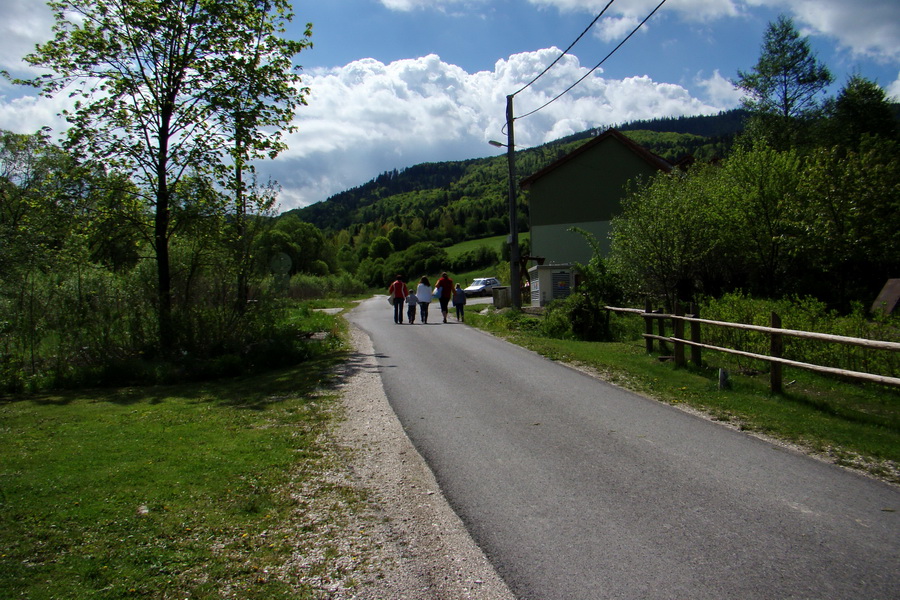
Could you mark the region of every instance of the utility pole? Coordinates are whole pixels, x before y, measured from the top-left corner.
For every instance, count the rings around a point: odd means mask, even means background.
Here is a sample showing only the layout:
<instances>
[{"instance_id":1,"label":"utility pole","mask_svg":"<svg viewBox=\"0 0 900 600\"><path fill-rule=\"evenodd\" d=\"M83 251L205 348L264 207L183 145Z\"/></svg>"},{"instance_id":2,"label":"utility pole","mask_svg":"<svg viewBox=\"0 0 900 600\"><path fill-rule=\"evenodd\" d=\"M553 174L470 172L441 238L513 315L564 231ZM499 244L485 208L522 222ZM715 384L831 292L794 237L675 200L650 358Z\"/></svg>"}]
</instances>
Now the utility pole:
<instances>
[{"instance_id":1,"label":"utility pole","mask_svg":"<svg viewBox=\"0 0 900 600\"><path fill-rule=\"evenodd\" d=\"M507 150L509 177L508 185L509 223L510 230L509 239L510 261L510 296L511 304L516 308L521 308L522 302L520 288L520 271L518 235L518 218L516 196L516 174L515 159L513 95L508 95L506 112L507 124Z\"/></svg>"}]
</instances>

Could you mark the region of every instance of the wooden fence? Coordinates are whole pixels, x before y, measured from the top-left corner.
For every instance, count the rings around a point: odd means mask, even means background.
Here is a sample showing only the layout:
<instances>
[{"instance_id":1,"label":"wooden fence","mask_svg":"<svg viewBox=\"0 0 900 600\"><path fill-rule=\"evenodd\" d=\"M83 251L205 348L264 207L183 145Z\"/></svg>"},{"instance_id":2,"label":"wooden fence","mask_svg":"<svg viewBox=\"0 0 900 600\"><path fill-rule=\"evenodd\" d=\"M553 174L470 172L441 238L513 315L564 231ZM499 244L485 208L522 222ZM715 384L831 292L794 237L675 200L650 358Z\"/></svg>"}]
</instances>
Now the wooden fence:
<instances>
[{"instance_id":1,"label":"wooden fence","mask_svg":"<svg viewBox=\"0 0 900 600\"><path fill-rule=\"evenodd\" d=\"M781 328L781 319L776 313L772 312L769 327L701 319L697 305L691 305L690 312L686 315L681 305L676 306L675 314L665 314L660 311L652 311L649 301L644 309L605 306L606 311L637 314L643 317L645 324L644 337L648 353L653 351L654 340L674 344L674 362L681 367L686 363L685 349L690 347L690 361L697 366L701 366L701 350L705 349L742 356L769 362L771 367L771 391L779 394L783 389L782 367L786 365L797 368L900 387L900 378L842 369L806 363L783 358L784 337L802 338L890 351L900 351L900 343L786 329ZM769 354L765 355L711 345L702 343L701 326L725 327L768 334L770 342ZM672 321L673 336L666 336L666 320ZM685 323L690 324L690 335L685 337ZM654 321L658 325L654 334Z\"/></svg>"}]
</instances>

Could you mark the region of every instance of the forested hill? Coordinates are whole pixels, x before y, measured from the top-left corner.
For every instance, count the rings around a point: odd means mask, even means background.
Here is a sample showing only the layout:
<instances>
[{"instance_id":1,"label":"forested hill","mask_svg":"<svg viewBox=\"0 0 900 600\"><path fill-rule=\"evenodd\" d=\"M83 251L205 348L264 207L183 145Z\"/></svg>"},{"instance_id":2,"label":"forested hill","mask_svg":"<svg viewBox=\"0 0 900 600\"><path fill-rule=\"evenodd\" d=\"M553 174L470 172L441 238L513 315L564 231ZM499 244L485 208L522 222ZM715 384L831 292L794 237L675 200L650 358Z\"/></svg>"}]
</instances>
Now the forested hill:
<instances>
[{"instance_id":1,"label":"forested hill","mask_svg":"<svg viewBox=\"0 0 900 600\"><path fill-rule=\"evenodd\" d=\"M421 164L384 173L362 185L337 194L322 202L287 212L330 233L363 225L389 223L428 230L441 229L457 238L504 232L507 212L506 193L507 166L505 154L497 157ZM717 115L658 119L632 122L615 127L660 156L675 161L687 153L701 161L724 155L743 122L745 111L733 110ZM601 132L596 128L517 153L517 171L521 179L537 171Z\"/></svg>"}]
</instances>

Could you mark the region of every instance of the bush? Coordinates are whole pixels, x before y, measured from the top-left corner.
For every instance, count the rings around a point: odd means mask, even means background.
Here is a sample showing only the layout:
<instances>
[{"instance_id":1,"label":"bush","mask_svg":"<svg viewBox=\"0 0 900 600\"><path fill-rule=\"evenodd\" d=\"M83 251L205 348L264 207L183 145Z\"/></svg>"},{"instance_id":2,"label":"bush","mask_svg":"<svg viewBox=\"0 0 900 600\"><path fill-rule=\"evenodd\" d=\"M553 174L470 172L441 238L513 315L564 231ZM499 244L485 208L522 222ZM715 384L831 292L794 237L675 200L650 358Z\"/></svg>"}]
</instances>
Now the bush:
<instances>
[{"instance_id":1,"label":"bush","mask_svg":"<svg viewBox=\"0 0 900 600\"><path fill-rule=\"evenodd\" d=\"M498 253L494 250L486 246L480 246L475 249L461 254L449 261L448 270L461 273L477 270L496 264L499 259Z\"/></svg>"},{"instance_id":2,"label":"bush","mask_svg":"<svg viewBox=\"0 0 900 600\"><path fill-rule=\"evenodd\" d=\"M850 314L843 315L828 309L823 302L810 298L790 298L778 300L766 300L749 297L739 291L716 299L705 299L702 304L702 316L708 319L765 326L769 326L771 313L777 313L782 319L782 328L885 341L900 342L900 316L868 318L861 304L855 304ZM900 374L900 365L896 353L842 344L787 336L784 340L784 357L793 360L837 368L893 376ZM704 340L710 344L767 355L770 349L769 336L763 333L720 327L704 327ZM742 369L768 370L768 363L738 357L734 359Z\"/></svg>"},{"instance_id":3,"label":"bush","mask_svg":"<svg viewBox=\"0 0 900 600\"><path fill-rule=\"evenodd\" d=\"M285 325L285 317L294 305L274 295L271 280L256 282L251 289L251 302L239 305L236 277L227 267L190 269L190 264L178 263L172 287L180 291L172 311L176 335L176 352L162 357L157 351L157 330L153 263L147 262L126 273L112 273L100 267L86 266L53 273L32 272L18 280L7 280L0 284L0 392L19 393L48 389L111 385L150 384L232 375L263 367L295 363L308 357L314 345L295 325ZM347 297L365 292L367 285L345 274L322 277L299 275L290 281L293 298Z\"/></svg>"},{"instance_id":4,"label":"bush","mask_svg":"<svg viewBox=\"0 0 900 600\"><path fill-rule=\"evenodd\" d=\"M366 283L347 273L335 274L337 275L317 276L300 274L291 277L289 287L289 297L296 300L303 300L327 298L331 297L344 298L364 294L369 287Z\"/></svg>"}]
</instances>

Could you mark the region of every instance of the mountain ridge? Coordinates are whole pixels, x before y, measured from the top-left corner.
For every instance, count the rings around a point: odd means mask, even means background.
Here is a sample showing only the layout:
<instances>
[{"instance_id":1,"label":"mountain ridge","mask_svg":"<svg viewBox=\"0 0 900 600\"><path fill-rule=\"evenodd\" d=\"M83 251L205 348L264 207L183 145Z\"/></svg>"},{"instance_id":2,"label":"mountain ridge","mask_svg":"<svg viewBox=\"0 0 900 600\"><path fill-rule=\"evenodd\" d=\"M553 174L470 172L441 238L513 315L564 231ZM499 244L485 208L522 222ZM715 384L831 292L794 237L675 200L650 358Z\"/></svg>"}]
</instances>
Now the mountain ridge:
<instances>
[{"instance_id":1,"label":"mountain ridge","mask_svg":"<svg viewBox=\"0 0 900 600\"><path fill-rule=\"evenodd\" d=\"M357 229L370 222L379 226L391 223L416 230L441 229L442 236L457 241L475 236L504 233L508 216L507 199L507 157L500 156L453 161L420 163L403 169L384 172L365 183L336 194L321 202L284 212L282 216L294 215L328 233ZM630 122L614 127L657 154L673 162L689 153L699 160L709 160L724 153L743 126L747 111L735 109L714 115L665 118ZM517 170L522 178L546 166L606 129L593 128L517 152Z\"/></svg>"}]
</instances>

